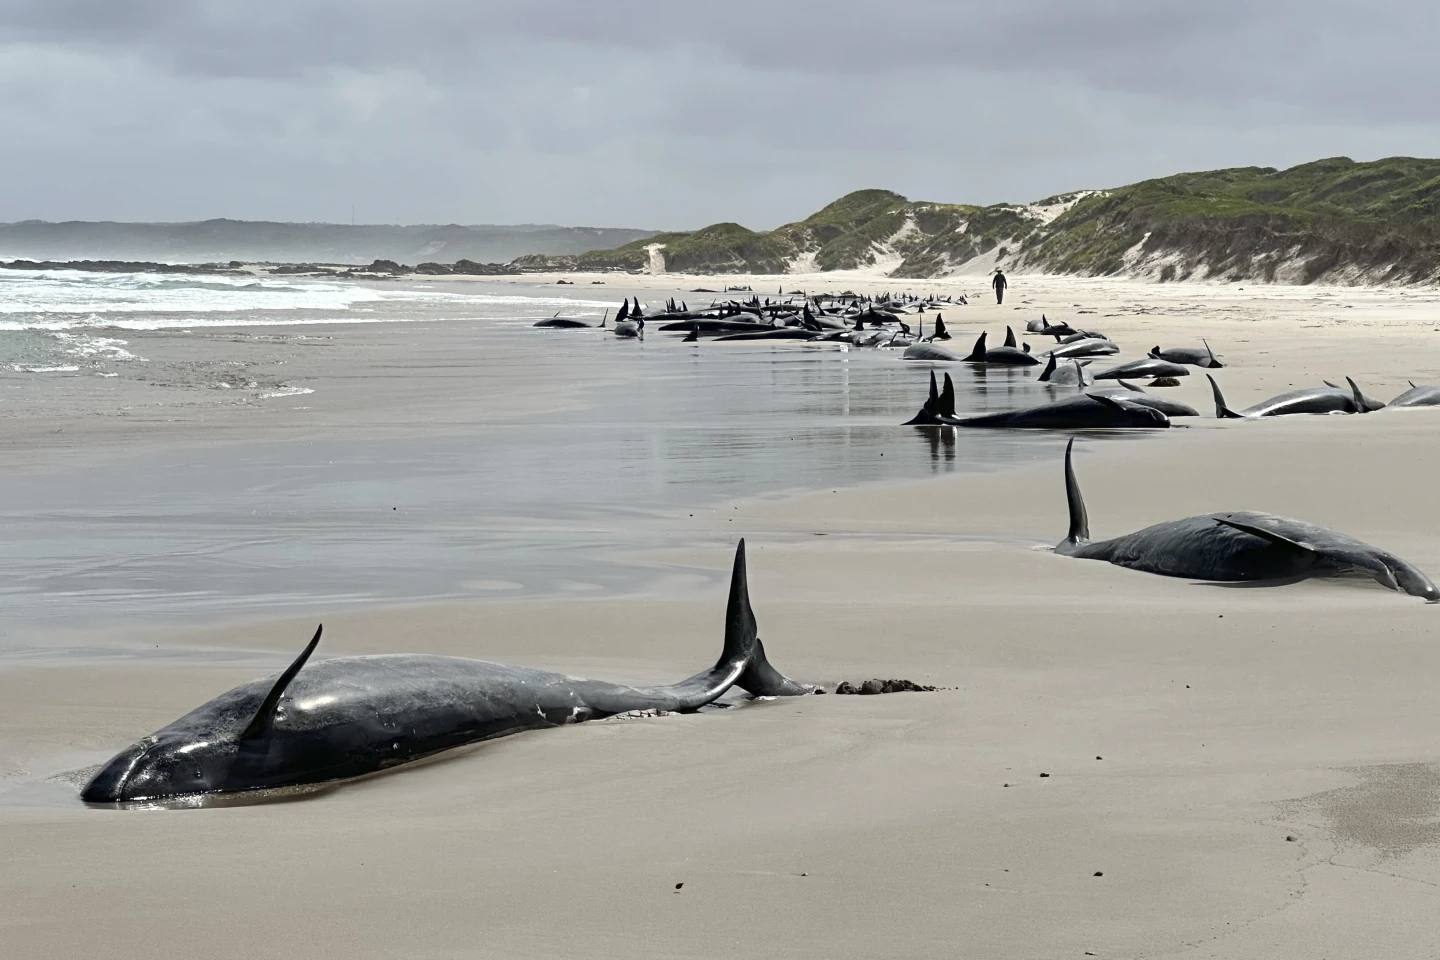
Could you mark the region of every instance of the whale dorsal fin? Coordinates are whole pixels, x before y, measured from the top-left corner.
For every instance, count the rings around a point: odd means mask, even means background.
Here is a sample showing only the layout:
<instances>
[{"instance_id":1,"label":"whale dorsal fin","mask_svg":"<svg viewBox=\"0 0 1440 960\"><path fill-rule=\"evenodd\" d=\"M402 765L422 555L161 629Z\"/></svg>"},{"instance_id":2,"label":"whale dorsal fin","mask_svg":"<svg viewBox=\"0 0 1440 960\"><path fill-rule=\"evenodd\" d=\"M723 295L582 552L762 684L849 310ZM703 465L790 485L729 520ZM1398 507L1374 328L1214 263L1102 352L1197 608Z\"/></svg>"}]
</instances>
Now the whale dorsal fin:
<instances>
[{"instance_id":1,"label":"whale dorsal fin","mask_svg":"<svg viewBox=\"0 0 1440 960\"><path fill-rule=\"evenodd\" d=\"M1212 393L1215 405L1217 419L1239 419L1243 416L1235 412L1228 407L1218 385L1213 376L1206 374L1212 388Z\"/></svg>"},{"instance_id":2,"label":"whale dorsal fin","mask_svg":"<svg viewBox=\"0 0 1440 960\"><path fill-rule=\"evenodd\" d=\"M1037 379L1040 382L1050 382L1057 366L1057 361L1054 355L1051 354L1045 369Z\"/></svg>"},{"instance_id":3,"label":"whale dorsal fin","mask_svg":"<svg viewBox=\"0 0 1440 960\"><path fill-rule=\"evenodd\" d=\"M965 360L975 362L985 362L987 332L982 332L977 339L971 354Z\"/></svg>"},{"instance_id":4,"label":"whale dorsal fin","mask_svg":"<svg viewBox=\"0 0 1440 960\"><path fill-rule=\"evenodd\" d=\"M1150 351L1148 355L1152 358L1161 358L1159 357L1161 350L1160 345L1155 345Z\"/></svg>"},{"instance_id":5,"label":"whale dorsal fin","mask_svg":"<svg viewBox=\"0 0 1440 960\"><path fill-rule=\"evenodd\" d=\"M1347 384L1351 387L1352 399L1357 413L1364 413L1369 411L1362 393L1360 389L1353 379L1346 377Z\"/></svg>"},{"instance_id":6,"label":"whale dorsal fin","mask_svg":"<svg viewBox=\"0 0 1440 960\"><path fill-rule=\"evenodd\" d=\"M1028 355L1031 351L1030 345L1027 341L1027 343L1023 344L1023 352Z\"/></svg>"},{"instance_id":7,"label":"whale dorsal fin","mask_svg":"<svg viewBox=\"0 0 1440 960\"><path fill-rule=\"evenodd\" d=\"M932 408L938 403L939 397L939 391L935 371L932 369L929 376L929 391L928 400L926 406Z\"/></svg>"},{"instance_id":8,"label":"whale dorsal fin","mask_svg":"<svg viewBox=\"0 0 1440 960\"><path fill-rule=\"evenodd\" d=\"M1013 329L1008 325L1006 328L1006 338L1003 346L1014 348L1018 345Z\"/></svg>"},{"instance_id":9,"label":"whale dorsal fin","mask_svg":"<svg viewBox=\"0 0 1440 960\"><path fill-rule=\"evenodd\" d=\"M282 695L289 684L299 672L318 645L323 629L323 624L318 627L312 639L298 657L281 675L265 697L255 715L240 736L242 740L258 739L268 733L273 723L275 713Z\"/></svg>"},{"instance_id":10,"label":"whale dorsal fin","mask_svg":"<svg viewBox=\"0 0 1440 960\"><path fill-rule=\"evenodd\" d=\"M1065 463L1065 479L1069 518L1069 529L1065 543L1076 544L1089 540L1088 515L1073 469L1072 456L1074 441L1073 436L1066 446Z\"/></svg>"},{"instance_id":11,"label":"whale dorsal fin","mask_svg":"<svg viewBox=\"0 0 1440 960\"><path fill-rule=\"evenodd\" d=\"M1285 546L1309 555L1316 554L1315 548L1309 545L1289 538L1275 532L1259 526L1225 518L1216 517L1217 523L1252 535L1276 545Z\"/></svg>"},{"instance_id":12,"label":"whale dorsal fin","mask_svg":"<svg viewBox=\"0 0 1440 960\"><path fill-rule=\"evenodd\" d=\"M1202 343L1206 348L1212 366L1216 367L1220 366L1218 359L1213 352L1213 349L1209 347L1208 340L1202 338Z\"/></svg>"}]
</instances>

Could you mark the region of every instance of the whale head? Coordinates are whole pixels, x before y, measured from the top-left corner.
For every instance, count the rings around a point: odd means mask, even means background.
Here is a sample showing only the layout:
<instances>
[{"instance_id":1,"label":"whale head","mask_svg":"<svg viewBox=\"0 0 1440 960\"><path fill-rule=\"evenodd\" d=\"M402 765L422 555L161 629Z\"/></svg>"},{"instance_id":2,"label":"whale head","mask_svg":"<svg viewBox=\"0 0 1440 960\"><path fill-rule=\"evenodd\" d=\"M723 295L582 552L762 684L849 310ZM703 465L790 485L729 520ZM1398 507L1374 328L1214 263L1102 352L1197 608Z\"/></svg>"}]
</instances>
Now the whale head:
<instances>
[{"instance_id":1,"label":"whale head","mask_svg":"<svg viewBox=\"0 0 1440 960\"><path fill-rule=\"evenodd\" d=\"M272 736L282 695L313 653L322 635L322 626L296 660L274 680L266 679L233 690L123 750L96 773L80 793L83 802L101 804L159 800L184 796L251 790L262 787L276 763L283 763L283 749L277 750Z\"/></svg>"},{"instance_id":2,"label":"whale head","mask_svg":"<svg viewBox=\"0 0 1440 960\"><path fill-rule=\"evenodd\" d=\"M138 802L225 791L232 782L239 751L237 739L230 737L204 738L159 732L139 741L122 751L100 769L82 790L81 799L87 803L101 804Z\"/></svg>"}]
</instances>

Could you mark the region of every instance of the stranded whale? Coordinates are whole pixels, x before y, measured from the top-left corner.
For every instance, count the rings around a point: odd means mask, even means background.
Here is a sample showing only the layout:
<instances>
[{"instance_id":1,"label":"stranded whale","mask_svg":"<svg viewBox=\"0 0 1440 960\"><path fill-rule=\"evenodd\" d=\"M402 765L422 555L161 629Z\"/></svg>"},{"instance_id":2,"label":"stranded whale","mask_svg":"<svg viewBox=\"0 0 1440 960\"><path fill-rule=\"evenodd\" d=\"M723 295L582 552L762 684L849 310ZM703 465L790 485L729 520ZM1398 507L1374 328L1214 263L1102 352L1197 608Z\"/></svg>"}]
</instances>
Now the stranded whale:
<instances>
[{"instance_id":1,"label":"stranded whale","mask_svg":"<svg viewBox=\"0 0 1440 960\"><path fill-rule=\"evenodd\" d=\"M1210 581L1277 580L1361 572L1387 587L1432 601L1440 601L1440 591L1422 572L1404 560L1349 536L1297 520L1251 511L1209 514L1156 524L1127 535L1104 541L1090 541L1087 511L1072 469L1073 438L1066 448L1065 479L1069 513L1069 533L1055 548L1057 553L1078 558L1104 560L1117 565L1156 574Z\"/></svg>"},{"instance_id":2,"label":"stranded whale","mask_svg":"<svg viewBox=\"0 0 1440 960\"><path fill-rule=\"evenodd\" d=\"M748 597L743 539L735 553L721 657L712 668L671 686L633 687L469 659L421 655L360 656L331 659L306 666L321 637L319 629L301 655L280 676L256 680L224 693L123 751L97 772L80 794L90 804L143 801L204 794L225 794L333 782L379 771L466 744L528 730L557 726L639 710L692 711L714 701L733 686L764 696L803 695L814 689L782 676L767 662Z\"/></svg>"},{"instance_id":3,"label":"stranded whale","mask_svg":"<svg viewBox=\"0 0 1440 960\"><path fill-rule=\"evenodd\" d=\"M1360 390L1353 380L1346 378L1351 390L1347 392L1335 387L1309 388L1285 393L1238 412L1229 408L1214 377L1207 374L1216 408L1216 417L1220 419L1239 419L1304 414L1349 413L1366 412L1366 406Z\"/></svg>"}]
</instances>

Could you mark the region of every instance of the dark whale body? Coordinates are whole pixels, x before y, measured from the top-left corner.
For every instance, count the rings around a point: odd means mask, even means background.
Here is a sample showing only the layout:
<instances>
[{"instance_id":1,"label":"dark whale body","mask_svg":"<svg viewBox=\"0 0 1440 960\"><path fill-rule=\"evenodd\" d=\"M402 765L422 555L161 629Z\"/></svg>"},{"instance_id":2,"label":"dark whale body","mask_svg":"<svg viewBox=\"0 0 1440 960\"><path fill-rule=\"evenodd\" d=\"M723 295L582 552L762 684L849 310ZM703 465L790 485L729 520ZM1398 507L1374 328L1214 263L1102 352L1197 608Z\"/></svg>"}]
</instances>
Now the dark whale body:
<instances>
[{"instance_id":1,"label":"dark whale body","mask_svg":"<svg viewBox=\"0 0 1440 960\"><path fill-rule=\"evenodd\" d=\"M767 663L749 601L743 539L737 548L727 611L724 650L714 667L672 686L633 687L469 659L426 655L350 656L306 665L321 636L319 630L299 658L280 676L253 681L223 694L132 745L99 770L81 792L87 803L150 801L196 795L225 794L326 783L380 771L460 746L531 729L557 726L639 710L692 711L714 701L733 686L764 696L802 695L814 689L783 677Z\"/></svg>"},{"instance_id":2,"label":"dark whale body","mask_svg":"<svg viewBox=\"0 0 1440 960\"><path fill-rule=\"evenodd\" d=\"M1118 354L1119 346L1107 339L1098 337L1088 336L1078 340L1074 340L1050 350L1047 354L1062 359L1078 357L1089 357Z\"/></svg>"},{"instance_id":3,"label":"dark whale body","mask_svg":"<svg viewBox=\"0 0 1440 960\"><path fill-rule=\"evenodd\" d=\"M1440 387L1432 386L1417 386L1411 383L1411 389L1393 399L1388 406L1395 407L1440 406Z\"/></svg>"},{"instance_id":4,"label":"dark whale body","mask_svg":"<svg viewBox=\"0 0 1440 960\"><path fill-rule=\"evenodd\" d=\"M553 317L536 322L532 326L538 328L566 329L583 328L591 328L593 325L581 320L571 318Z\"/></svg>"},{"instance_id":5,"label":"dark whale body","mask_svg":"<svg viewBox=\"0 0 1440 960\"><path fill-rule=\"evenodd\" d=\"M1352 380L1347 380L1351 388L1350 393L1335 387L1308 388L1285 393L1238 412L1229 408L1214 378L1207 374L1216 408L1216 417L1220 419L1241 419L1303 414L1352 413L1364 413L1367 408L1360 390Z\"/></svg>"},{"instance_id":6,"label":"dark whale body","mask_svg":"<svg viewBox=\"0 0 1440 960\"><path fill-rule=\"evenodd\" d=\"M1440 601L1440 591L1424 574L1408 562L1354 538L1298 520L1250 511L1209 514L1156 524L1127 535L1105 541L1090 541L1088 516L1072 467L1073 438L1066 448L1065 477L1070 519L1069 534L1055 549L1058 554L1085 559L1095 559L1154 574L1220 582L1279 580L1360 572L1370 576L1384 586L1432 601Z\"/></svg>"},{"instance_id":7,"label":"dark whale body","mask_svg":"<svg viewBox=\"0 0 1440 960\"><path fill-rule=\"evenodd\" d=\"M1204 368L1221 368L1225 366L1208 346L1208 341L1202 340L1203 348L1183 347L1163 349L1157 345L1149 353L1149 357L1179 364L1185 364L1197 366Z\"/></svg>"},{"instance_id":8,"label":"dark whale body","mask_svg":"<svg viewBox=\"0 0 1440 960\"><path fill-rule=\"evenodd\" d=\"M986 349L987 333L981 332L970 355L964 358L964 362L1014 366L1039 365L1040 361L1025 351L1013 345L1013 333L1010 337L1012 343L999 347Z\"/></svg>"},{"instance_id":9,"label":"dark whale body","mask_svg":"<svg viewBox=\"0 0 1440 960\"><path fill-rule=\"evenodd\" d=\"M1128 397L1094 393L1082 394L1043 406L967 418L957 418L955 411L955 393L950 374L945 374L945 390L939 391L932 370L928 398L916 416L903 425L984 428L1051 429L1167 427L1171 424L1166 414L1150 406L1132 401Z\"/></svg>"},{"instance_id":10,"label":"dark whale body","mask_svg":"<svg viewBox=\"0 0 1440 960\"><path fill-rule=\"evenodd\" d=\"M1137 379L1143 377L1159 378L1188 376L1191 372L1186 366L1154 358L1146 358L1128 362L1094 374L1095 380L1112 379Z\"/></svg>"},{"instance_id":11,"label":"dark whale body","mask_svg":"<svg viewBox=\"0 0 1440 960\"><path fill-rule=\"evenodd\" d=\"M764 330L729 334L716 338L716 342L735 341L778 340L809 340L814 339L819 335L817 331L801 327L773 327Z\"/></svg>"},{"instance_id":12,"label":"dark whale body","mask_svg":"<svg viewBox=\"0 0 1440 960\"><path fill-rule=\"evenodd\" d=\"M1117 381L1117 386L1103 386L1094 388L1090 391L1107 393L1111 396L1158 410L1168 417L1176 417L1199 416L1199 412L1194 408L1180 401L1148 394L1140 388L1122 381Z\"/></svg>"}]
</instances>

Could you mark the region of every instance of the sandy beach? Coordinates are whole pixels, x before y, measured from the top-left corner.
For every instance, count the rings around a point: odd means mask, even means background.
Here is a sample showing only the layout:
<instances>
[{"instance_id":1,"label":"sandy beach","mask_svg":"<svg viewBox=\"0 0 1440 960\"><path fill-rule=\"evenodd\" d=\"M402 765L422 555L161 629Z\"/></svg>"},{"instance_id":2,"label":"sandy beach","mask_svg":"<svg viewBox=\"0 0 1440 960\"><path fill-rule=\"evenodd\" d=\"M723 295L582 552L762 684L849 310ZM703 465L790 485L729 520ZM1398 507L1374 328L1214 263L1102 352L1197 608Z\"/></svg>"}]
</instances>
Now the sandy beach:
<instances>
[{"instance_id":1,"label":"sandy beach","mask_svg":"<svg viewBox=\"0 0 1440 960\"><path fill-rule=\"evenodd\" d=\"M0 657L0 951L8 956L291 957L791 957L1432 958L1440 954L1433 916L1440 884L1440 661L1434 649L1436 607L1361 580L1240 588L1158 577L1050 553L1067 526L1060 462L1065 436L1041 435L1003 466L744 496L657 511L666 536L615 556L653 571L652 586L585 596L319 603L174 622L146 615L14 626L0 640L52 655ZM902 677L944 688L937 693L783 699L687 716L611 720L515 736L287 803L166 811L89 810L76 799L78 773L231 686L279 669L323 619L328 655L411 651L475 657L618 681L673 682L712 662L721 645L724 569L737 537L749 538L751 592L770 659L789 675L817 682ZM428 323L126 332L128 348L168 372L220 356L244 373L240 395L117 378L78 380L42 397L21 374L2 374L5 474L60 478L82 470L163 469L184 451L269 442L279 463L314 444L453 436L546 410L558 417L644 380L598 340L583 384L572 353L500 347L460 308ZM1440 291L1170 283L1016 276L1004 307L983 295L984 276L913 282L859 274L773 277L571 277L573 289L524 278L406 281L427 289L660 301L748 283L763 297L784 290L968 292L973 300L945 316L959 345L1041 315L1101 329L1124 347L1120 360L1205 337L1230 365L1218 372L1232 407L1348 375L1379 400L1440 379ZM1166 392L1205 414L1143 439L1080 438L1076 466L1097 537L1223 508L1270 511L1333 527L1393 552L1440 577L1440 409L1218 422L1200 371ZM895 426L893 445L857 448L926 459L912 430ZM260 400L285 384L315 391ZM653 415L637 388L630 417Z\"/></svg>"}]
</instances>

